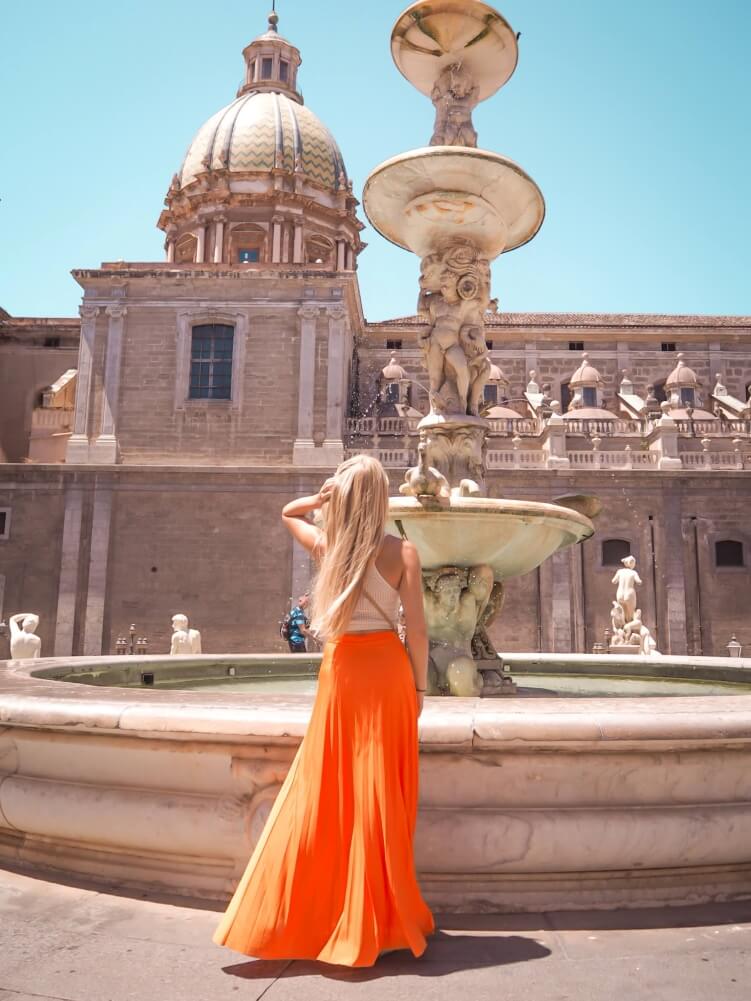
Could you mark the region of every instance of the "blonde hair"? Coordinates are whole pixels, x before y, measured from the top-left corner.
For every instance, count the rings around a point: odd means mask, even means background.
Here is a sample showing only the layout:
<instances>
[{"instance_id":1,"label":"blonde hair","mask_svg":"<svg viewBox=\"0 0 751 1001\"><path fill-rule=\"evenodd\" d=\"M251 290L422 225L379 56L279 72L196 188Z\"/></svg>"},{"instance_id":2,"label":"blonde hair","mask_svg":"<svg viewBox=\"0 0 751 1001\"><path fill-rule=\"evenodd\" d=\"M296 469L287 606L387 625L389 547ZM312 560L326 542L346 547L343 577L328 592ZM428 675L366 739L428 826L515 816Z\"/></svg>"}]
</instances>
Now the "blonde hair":
<instances>
[{"instance_id":1,"label":"blonde hair","mask_svg":"<svg viewBox=\"0 0 751 1001\"><path fill-rule=\"evenodd\" d=\"M311 629L314 633L331 639L345 632L362 590L364 576L369 564L377 554L384 538L388 507L389 481L383 466L371 456L358 455L342 463L336 471L334 486L328 502L322 509L325 550L312 595Z\"/></svg>"}]
</instances>

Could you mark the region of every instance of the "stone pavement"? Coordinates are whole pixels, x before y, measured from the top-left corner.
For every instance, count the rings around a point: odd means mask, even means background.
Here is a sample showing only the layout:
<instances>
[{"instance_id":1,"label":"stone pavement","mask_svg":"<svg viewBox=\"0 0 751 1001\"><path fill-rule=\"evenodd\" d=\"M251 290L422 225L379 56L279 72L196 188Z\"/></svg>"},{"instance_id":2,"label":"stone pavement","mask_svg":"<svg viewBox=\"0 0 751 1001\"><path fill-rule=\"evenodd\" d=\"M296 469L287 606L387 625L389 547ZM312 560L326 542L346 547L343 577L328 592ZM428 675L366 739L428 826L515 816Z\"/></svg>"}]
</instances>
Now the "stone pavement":
<instances>
[{"instance_id":1,"label":"stone pavement","mask_svg":"<svg viewBox=\"0 0 751 1001\"><path fill-rule=\"evenodd\" d=\"M639 911L555 913L501 916L444 916L424 958L417 960L402 952L385 956L374 969L354 971L312 963L253 961L213 945L209 939L217 920L217 910L150 898L112 895L89 888L39 880L0 869L0 1001L266 1001L337 1001L341 999L446 999L466 1001L564 1001L747 1001L751 996L751 902Z\"/></svg>"}]
</instances>

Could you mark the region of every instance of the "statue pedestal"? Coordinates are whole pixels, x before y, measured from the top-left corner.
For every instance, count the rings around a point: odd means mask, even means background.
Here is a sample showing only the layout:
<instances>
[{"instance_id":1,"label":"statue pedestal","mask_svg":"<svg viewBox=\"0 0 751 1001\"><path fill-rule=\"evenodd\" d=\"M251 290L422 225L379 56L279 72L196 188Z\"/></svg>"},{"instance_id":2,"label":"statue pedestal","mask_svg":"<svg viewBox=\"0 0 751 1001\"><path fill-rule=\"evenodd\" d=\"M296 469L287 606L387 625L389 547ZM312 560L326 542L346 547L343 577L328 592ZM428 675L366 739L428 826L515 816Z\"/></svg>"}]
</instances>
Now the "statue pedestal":
<instances>
[{"instance_id":1,"label":"statue pedestal","mask_svg":"<svg viewBox=\"0 0 751 1001\"><path fill-rule=\"evenodd\" d=\"M421 420L418 425L420 440L426 444L429 465L434 467L445 476L452 488L460 487L462 479L472 481L484 494L484 456L490 424L486 419L465 415L453 415L431 414Z\"/></svg>"},{"instance_id":2,"label":"statue pedestal","mask_svg":"<svg viewBox=\"0 0 751 1001\"><path fill-rule=\"evenodd\" d=\"M629 644L613 645L611 644L608 648L608 654L625 655L640 655L641 651L641 648L639 644Z\"/></svg>"}]
</instances>

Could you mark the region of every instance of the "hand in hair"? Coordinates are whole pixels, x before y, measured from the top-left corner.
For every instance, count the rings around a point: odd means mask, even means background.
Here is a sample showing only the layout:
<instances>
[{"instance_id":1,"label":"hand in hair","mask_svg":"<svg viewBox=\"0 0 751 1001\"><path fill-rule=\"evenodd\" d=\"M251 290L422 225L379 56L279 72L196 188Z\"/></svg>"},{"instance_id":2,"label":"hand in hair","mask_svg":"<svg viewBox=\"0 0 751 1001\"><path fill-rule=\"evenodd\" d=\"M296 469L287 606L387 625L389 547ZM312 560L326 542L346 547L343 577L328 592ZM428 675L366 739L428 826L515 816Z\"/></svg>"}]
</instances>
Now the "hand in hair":
<instances>
[{"instance_id":1,"label":"hand in hair","mask_svg":"<svg viewBox=\"0 0 751 1001\"><path fill-rule=\"evenodd\" d=\"M329 477L324 483L320 489L317 496L320 502L319 506L323 506L325 504L331 499L331 495L336 485L336 481L335 477Z\"/></svg>"}]
</instances>

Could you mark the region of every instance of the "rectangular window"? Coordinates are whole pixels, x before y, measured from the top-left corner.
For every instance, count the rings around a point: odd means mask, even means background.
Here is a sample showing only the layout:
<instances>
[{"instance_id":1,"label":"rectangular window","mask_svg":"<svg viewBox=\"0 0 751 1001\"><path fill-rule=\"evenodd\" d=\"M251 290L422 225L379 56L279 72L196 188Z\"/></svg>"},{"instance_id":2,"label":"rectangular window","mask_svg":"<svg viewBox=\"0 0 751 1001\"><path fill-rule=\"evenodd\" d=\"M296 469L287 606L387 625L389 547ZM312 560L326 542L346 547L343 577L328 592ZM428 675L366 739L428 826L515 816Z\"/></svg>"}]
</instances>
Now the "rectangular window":
<instances>
[{"instance_id":1,"label":"rectangular window","mask_svg":"<svg viewBox=\"0 0 751 1001\"><path fill-rule=\"evenodd\" d=\"M676 352L676 342L661 342L661 350L664 352Z\"/></svg>"},{"instance_id":2,"label":"rectangular window","mask_svg":"<svg viewBox=\"0 0 751 1001\"><path fill-rule=\"evenodd\" d=\"M60 347L61 343L61 338L58 336L54 336L45 338L44 343L44 347L55 348Z\"/></svg>"},{"instance_id":3,"label":"rectangular window","mask_svg":"<svg viewBox=\"0 0 751 1001\"><path fill-rule=\"evenodd\" d=\"M597 407L597 395L595 387L582 387L582 401L585 407Z\"/></svg>"},{"instance_id":4,"label":"rectangular window","mask_svg":"<svg viewBox=\"0 0 751 1001\"><path fill-rule=\"evenodd\" d=\"M280 60L280 67L279 74L281 82L288 82L288 75L289 66L288 62L284 60Z\"/></svg>"},{"instance_id":5,"label":"rectangular window","mask_svg":"<svg viewBox=\"0 0 751 1001\"><path fill-rule=\"evenodd\" d=\"M272 58L262 58L261 63L261 79L266 80L271 79L272 75Z\"/></svg>"},{"instance_id":6,"label":"rectangular window","mask_svg":"<svg viewBox=\"0 0 751 1001\"><path fill-rule=\"evenodd\" d=\"M571 351L580 352L584 350L584 342L577 341L569 342L568 348L570 352Z\"/></svg>"},{"instance_id":7,"label":"rectangular window","mask_svg":"<svg viewBox=\"0 0 751 1001\"><path fill-rule=\"evenodd\" d=\"M484 391L484 401L495 406L498 402L498 386L494 383L485 384Z\"/></svg>"},{"instance_id":8,"label":"rectangular window","mask_svg":"<svg viewBox=\"0 0 751 1001\"><path fill-rule=\"evenodd\" d=\"M398 350L402 348L402 339L386 339L386 348L393 350Z\"/></svg>"},{"instance_id":9,"label":"rectangular window","mask_svg":"<svg viewBox=\"0 0 751 1001\"><path fill-rule=\"evenodd\" d=\"M681 387L680 391L681 405L695 407L695 390L690 387Z\"/></svg>"},{"instance_id":10,"label":"rectangular window","mask_svg":"<svg viewBox=\"0 0 751 1001\"><path fill-rule=\"evenodd\" d=\"M387 385L386 392L386 402L399 403L399 384L396 382L392 382Z\"/></svg>"},{"instance_id":11,"label":"rectangular window","mask_svg":"<svg viewBox=\"0 0 751 1001\"><path fill-rule=\"evenodd\" d=\"M492 339L486 339L486 347L489 351L493 349L493 345L494 343Z\"/></svg>"},{"instance_id":12,"label":"rectangular window","mask_svg":"<svg viewBox=\"0 0 751 1001\"><path fill-rule=\"evenodd\" d=\"M10 522L10 508L0 509L0 540L6 540L9 538Z\"/></svg>"},{"instance_id":13,"label":"rectangular window","mask_svg":"<svg viewBox=\"0 0 751 1001\"><path fill-rule=\"evenodd\" d=\"M250 263L259 262L260 258L260 252L259 248L243 248L238 251L238 258L240 263Z\"/></svg>"},{"instance_id":14,"label":"rectangular window","mask_svg":"<svg viewBox=\"0 0 751 1001\"><path fill-rule=\"evenodd\" d=\"M232 326L220 324L205 324L193 328L192 333L189 399L231 399L231 380L234 330Z\"/></svg>"}]
</instances>

